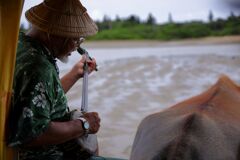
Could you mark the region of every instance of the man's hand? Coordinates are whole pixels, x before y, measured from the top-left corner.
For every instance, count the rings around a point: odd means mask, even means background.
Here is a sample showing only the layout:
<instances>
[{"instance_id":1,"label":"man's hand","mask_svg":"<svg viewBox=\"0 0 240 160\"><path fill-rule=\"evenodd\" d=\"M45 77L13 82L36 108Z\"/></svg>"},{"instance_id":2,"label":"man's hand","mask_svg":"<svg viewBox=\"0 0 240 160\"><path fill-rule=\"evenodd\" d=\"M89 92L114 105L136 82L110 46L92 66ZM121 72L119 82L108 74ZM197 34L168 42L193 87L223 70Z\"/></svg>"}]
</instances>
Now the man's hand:
<instances>
[{"instance_id":1,"label":"man's hand","mask_svg":"<svg viewBox=\"0 0 240 160\"><path fill-rule=\"evenodd\" d=\"M72 120L63 122L55 122L51 121L46 131L37 137L35 138L27 144L25 145L28 146L37 146L48 145L59 144L63 143L72 139L78 138L84 135L85 132L84 131L82 124L79 120L75 119ZM82 115L81 116L87 120L89 124L90 128L89 129L89 134L93 134L97 133L100 127L100 119L97 112L90 112Z\"/></svg>"},{"instance_id":2,"label":"man's hand","mask_svg":"<svg viewBox=\"0 0 240 160\"><path fill-rule=\"evenodd\" d=\"M61 78L61 83L63 88L65 92L66 94L68 90L82 77L83 77L84 71L83 69L84 63L86 60L86 56L82 56L81 60L74 65L70 72L69 72ZM92 60L87 60L89 72L89 74L96 69L96 61L93 57Z\"/></svg>"},{"instance_id":3,"label":"man's hand","mask_svg":"<svg viewBox=\"0 0 240 160\"><path fill-rule=\"evenodd\" d=\"M86 57L87 56L83 55L80 61L75 64L70 72L77 78L79 79L79 78L83 77L84 72L83 68L85 61L87 61L88 65L88 68L89 74L93 72L91 71L94 71L95 70L97 65L96 66L96 61L93 57L92 60L86 60Z\"/></svg>"},{"instance_id":4,"label":"man's hand","mask_svg":"<svg viewBox=\"0 0 240 160\"><path fill-rule=\"evenodd\" d=\"M100 127L100 122L101 120L97 112L90 112L83 114L82 118L83 116L88 122L90 126L88 134L89 132L89 134L93 134L97 133Z\"/></svg>"}]
</instances>

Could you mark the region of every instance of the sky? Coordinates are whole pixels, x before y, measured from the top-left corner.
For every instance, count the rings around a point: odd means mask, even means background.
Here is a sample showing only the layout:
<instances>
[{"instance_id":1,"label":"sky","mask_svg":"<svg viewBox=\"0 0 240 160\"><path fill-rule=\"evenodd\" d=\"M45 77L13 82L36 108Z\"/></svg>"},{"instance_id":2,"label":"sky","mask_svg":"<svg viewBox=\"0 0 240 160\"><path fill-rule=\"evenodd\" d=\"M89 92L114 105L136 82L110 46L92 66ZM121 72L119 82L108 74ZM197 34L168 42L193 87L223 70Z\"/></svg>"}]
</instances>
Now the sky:
<instances>
[{"instance_id":1,"label":"sky","mask_svg":"<svg viewBox=\"0 0 240 160\"><path fill-rule=\"evenodd\" d=\"M102 20L105 14L112 19L115 19L117 15L121 18L126 18L131 15L137 15L142 21L146 20L150 12L154 16L158 23L164 23L168 21L168 16L170 12L173 20L173 21L180 22L188 21L193 20L200 20L207 21L209 13L211 10L215 18L225 18L229 16L232 11L236 15L240 15L240 0L123 0L119 1L113 0L81 0L82 4L86 7L90 16L95 20ZM27 20L25 18L24 14L27 9L42 2L42 0L25 0L22 17L21 18L21 23L27 24Z\"/></svg>"}]
</instances>

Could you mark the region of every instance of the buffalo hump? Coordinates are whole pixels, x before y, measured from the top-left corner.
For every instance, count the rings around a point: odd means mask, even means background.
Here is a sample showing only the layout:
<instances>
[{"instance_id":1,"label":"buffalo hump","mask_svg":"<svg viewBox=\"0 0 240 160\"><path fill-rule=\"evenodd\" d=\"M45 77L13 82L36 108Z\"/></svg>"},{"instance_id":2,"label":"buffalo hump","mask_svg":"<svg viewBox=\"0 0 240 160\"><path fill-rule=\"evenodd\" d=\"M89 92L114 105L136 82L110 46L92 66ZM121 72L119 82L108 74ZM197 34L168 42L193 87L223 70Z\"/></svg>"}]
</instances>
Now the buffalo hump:
<instances>
[{"instance_id":1,"label":"buffalo hump","mask_svg":"<svg viewBox=\"0 0 240 160\"><path fill-rule=\"evenodd\" d=\"M130 159L133 160L240 160L240 87L235 84L231 79L226 76L221 76L215 85L206 91L199 95L191 98L175 105L163 111L148 116L143 119L138 128L133 145Z\"/></svg>"}]
</instances>

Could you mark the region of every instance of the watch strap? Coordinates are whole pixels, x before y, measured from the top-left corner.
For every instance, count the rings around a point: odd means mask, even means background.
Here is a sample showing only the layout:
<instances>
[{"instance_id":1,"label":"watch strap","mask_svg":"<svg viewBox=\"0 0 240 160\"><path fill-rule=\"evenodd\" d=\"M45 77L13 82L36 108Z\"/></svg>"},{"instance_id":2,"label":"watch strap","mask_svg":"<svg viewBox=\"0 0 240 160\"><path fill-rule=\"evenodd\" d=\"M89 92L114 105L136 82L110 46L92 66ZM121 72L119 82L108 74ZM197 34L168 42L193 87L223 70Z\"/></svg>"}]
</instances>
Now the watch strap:
<instances>
[{"instance_id":1,"label":"watch strap","mask_svg":"<svg viewBox=\"0 0 240 160\"><path fill-rule=\"evenodd\" d=\"M77 118L79 120L82 122L82 127L84 131L85 134L88 134L89 129L86 129L84 124L86 123L90 124L89 123L85 118L81 117Z\"/></svg>"}]
</instances>

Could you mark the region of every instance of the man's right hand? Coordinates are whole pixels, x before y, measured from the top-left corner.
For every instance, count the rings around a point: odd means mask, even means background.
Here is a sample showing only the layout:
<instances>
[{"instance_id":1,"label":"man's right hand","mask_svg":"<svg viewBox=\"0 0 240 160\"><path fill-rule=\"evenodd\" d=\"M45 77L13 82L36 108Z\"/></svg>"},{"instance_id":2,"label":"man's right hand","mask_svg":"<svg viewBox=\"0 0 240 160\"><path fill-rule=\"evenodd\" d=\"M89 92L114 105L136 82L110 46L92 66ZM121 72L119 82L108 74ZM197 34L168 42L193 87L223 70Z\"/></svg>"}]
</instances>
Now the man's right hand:
<instances>
[{"instance_id":1,"label":"man's right hand","mask_svg":"<svg viewBox=\"0 0 240 160\"><path fill-rule=\"evenodd\" d=\"M100 122L101 120L97 112L87 112L89 113L84 113L82 117L86 119L88 122L90 126L88 133L90 134L94 134L97 133L100 127Z\"/></svg>"}]
</instances>

